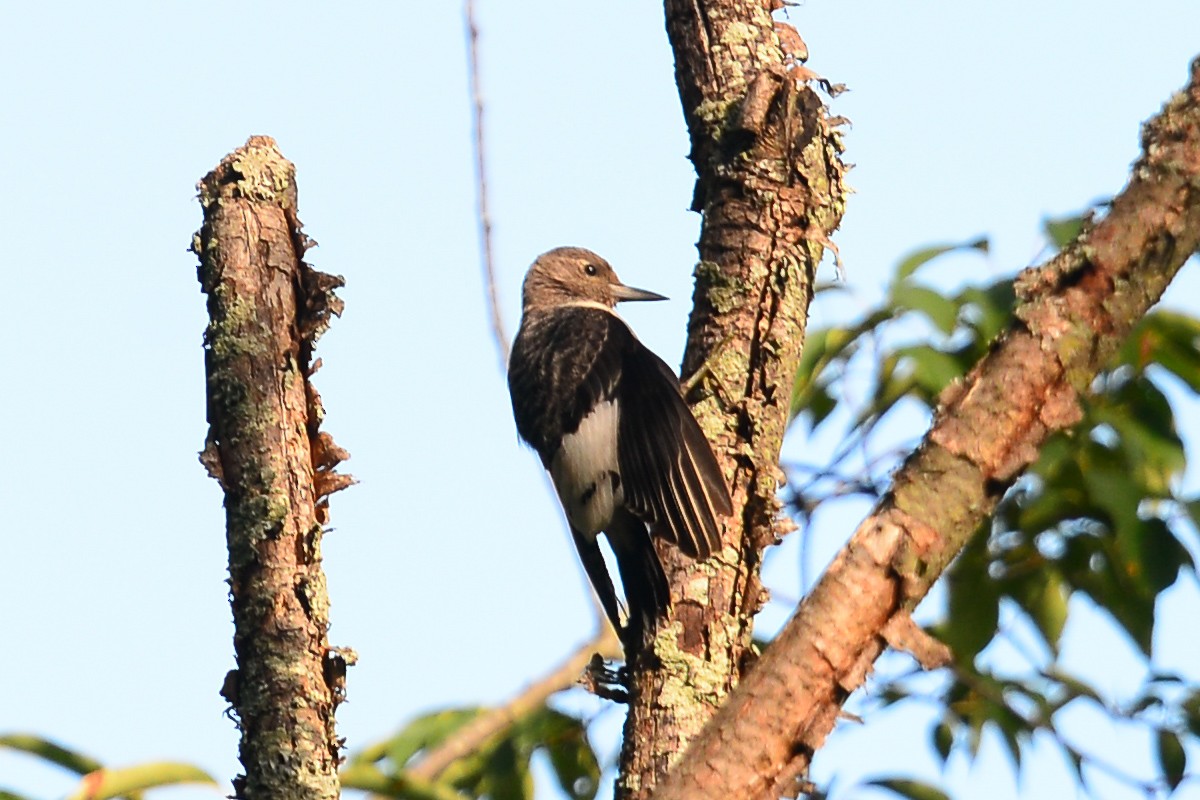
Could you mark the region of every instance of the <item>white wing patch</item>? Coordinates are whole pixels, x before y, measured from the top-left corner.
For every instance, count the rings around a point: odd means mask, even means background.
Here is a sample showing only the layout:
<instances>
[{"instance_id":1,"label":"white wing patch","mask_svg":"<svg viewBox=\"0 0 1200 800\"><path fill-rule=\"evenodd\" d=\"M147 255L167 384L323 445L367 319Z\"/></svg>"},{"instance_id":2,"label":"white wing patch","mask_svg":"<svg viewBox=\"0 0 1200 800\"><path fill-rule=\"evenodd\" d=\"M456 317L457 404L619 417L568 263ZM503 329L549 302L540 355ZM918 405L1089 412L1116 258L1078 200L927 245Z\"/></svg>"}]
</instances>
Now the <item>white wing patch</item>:
<instances>
[{"instance_id":1,"label":"white wing patch","mask_svg":"<svg viewBox=\"0 0 1200 800\"><path fill-rule=\"evenodd\" d=\"M599 403L581 422L577 431L564 437L550 465L550 471L555 487L572 527L581 534L593 538L610 524L615 511L624 501L619 475L618 442L619 407L614 400Z\"/></svg>"}]
</instances>

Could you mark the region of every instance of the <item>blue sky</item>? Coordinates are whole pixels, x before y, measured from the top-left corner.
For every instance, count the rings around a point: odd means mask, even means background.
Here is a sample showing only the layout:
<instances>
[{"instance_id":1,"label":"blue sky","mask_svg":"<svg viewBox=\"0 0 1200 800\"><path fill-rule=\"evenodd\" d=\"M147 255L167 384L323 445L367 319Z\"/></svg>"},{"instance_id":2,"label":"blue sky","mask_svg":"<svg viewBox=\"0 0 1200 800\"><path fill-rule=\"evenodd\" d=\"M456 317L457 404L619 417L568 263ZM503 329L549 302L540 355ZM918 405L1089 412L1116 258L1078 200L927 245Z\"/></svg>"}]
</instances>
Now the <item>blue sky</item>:
<instances>
[{"instance_id":1,"label":"blue sky","mask_svg":"<svg viewBox=\"0 0 1200 800\"><path fill-rule=\"evenodd\" d=\"M0 126L0 231L8 305L0 325L7 455L0 469L7 516L0 594L10 644L0 730L39 731L115 765L165 758L195 761L226 781L236 773L236 734L217 691L232 662L221 495L195 459L205 434L201 333L206 319L188 243L200 220L194 182L251 134L271 134L299 168L300 214L321 246L309 255L318 268L347 276L346 312L319 345L328 431L353 454L346 466L362 483L335 497L324 551L333 607L331 641L359 651L338 725L352 750L386 735L420 709L500 701L589 636L594 622L589 597L534 456L518 446L490 335L479 274L461 6L449 3L152 3L7 5L0 30L5 125ZM1042 216L1069 214L1119 190L1138 151L1139 124L1184 82L1200 28L1200 6L1193 2L964 4L808 0L786 14L808 43L811 69L851 88L833 107L854 122L847 138L853 195L837 242L848 274L850 300L814 307L814 324L830 324L877 298L899 254L919 245L991 235L994 249L984 264L937 266L930 278L946 283L1014 271L1037 256ZM676 364L683 347L699 218L688 211L693 174L659 5L618 1L565 11L562 3L479 1L499 288L509 330L516 329L522 272L539 251L569 243L601 251L628 283L668 294L673 300L625 312L645 342ZM877 738L835 737L817 772L852 784L863 748L929 775L919 720L885 714ZM1051 760L1019 788L1003 781L1003 758L990 750L979 768L951 770L952 784L972 797L1060 797ZM56 772L0 752L0 783L43 796L63 795L72 783ZM1078 636L1081 661L1121 664L1128 646L1087 629ZM858 508L825 518L817 568L856 525ZM797 593L793 543L767 574L781 594ZM1168 300L1196 312L1194 263ZM1200 599L1192 582L1170 601L1194 618ZM1200 653L1181 644L1172 657L1196 668ZM216 797L216 792L187 789L161 796Z\"/></svg>"}]
</instances>

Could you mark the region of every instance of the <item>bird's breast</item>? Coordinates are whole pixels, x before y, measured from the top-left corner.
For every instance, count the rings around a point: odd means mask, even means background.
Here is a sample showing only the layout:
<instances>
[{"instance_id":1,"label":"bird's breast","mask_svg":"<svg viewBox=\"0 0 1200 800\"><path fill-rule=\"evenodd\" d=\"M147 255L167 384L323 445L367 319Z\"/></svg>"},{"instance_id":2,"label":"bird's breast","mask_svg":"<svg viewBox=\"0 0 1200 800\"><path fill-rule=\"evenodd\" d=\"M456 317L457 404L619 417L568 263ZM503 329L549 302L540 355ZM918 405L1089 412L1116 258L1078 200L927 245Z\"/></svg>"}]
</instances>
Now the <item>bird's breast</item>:
<instances>
[{"instance_id":1,"label":"bird's breast","mask_svg":"<svg viewBox=\"0 0 1200 800\"><path fill-rule=\"evenodd\" d=\"M624 501L619 469L618 450L619 406L614 399L599 403L583 417L576 431L564 436L550 464L550 474L571 526L581 534L591 537L604 530L612 520L615 511Z\"/></svg>"}]
</instances>

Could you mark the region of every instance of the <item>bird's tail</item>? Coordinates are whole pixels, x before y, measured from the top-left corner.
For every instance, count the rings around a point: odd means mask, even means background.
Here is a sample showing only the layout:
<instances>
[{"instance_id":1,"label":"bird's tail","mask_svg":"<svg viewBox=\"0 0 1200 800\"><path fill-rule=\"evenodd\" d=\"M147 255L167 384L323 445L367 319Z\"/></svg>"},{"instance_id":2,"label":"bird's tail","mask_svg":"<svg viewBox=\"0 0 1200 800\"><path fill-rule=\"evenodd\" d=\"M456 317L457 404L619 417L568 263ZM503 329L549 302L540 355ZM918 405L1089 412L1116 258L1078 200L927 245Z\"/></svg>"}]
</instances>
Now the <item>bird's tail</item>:
<instances>
[{"instance_id":1,"label":"bird's tail","mask_svg":"<svg viewBox=\"0 0 1200 800\"><path fill-rule=\"evenodd\" d=\"M657 621L666 611L670 604L668 582L646 525L627 510L621 509L606 530L606 535L615 556L628 606L627 628L622 632L627 651L632 646L640 649L646 634L654 635Z\"/></svg>"}]
</instances>

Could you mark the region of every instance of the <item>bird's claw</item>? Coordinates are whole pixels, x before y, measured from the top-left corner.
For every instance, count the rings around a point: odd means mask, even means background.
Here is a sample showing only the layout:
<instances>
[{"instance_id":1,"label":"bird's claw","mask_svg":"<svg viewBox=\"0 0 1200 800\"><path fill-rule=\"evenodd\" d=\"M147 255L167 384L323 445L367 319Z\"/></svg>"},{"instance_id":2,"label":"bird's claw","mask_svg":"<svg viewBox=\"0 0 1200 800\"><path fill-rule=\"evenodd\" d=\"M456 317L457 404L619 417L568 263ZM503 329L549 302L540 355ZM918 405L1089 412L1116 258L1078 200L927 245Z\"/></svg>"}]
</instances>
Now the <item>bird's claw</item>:
<instances>
[{"instance_id":1,"label":"bird's claw","mask_svg":"<svg viewBox=\"0 0 1200 800\"><path fill-rule=\"evenodd\" d=\"M604 659L601 654L595 653L580 679L580 683L589 691L597 696L616 702L625 704L629 704L629 671L626 665L615 667Z\"/></svg>"}]
</instances>

